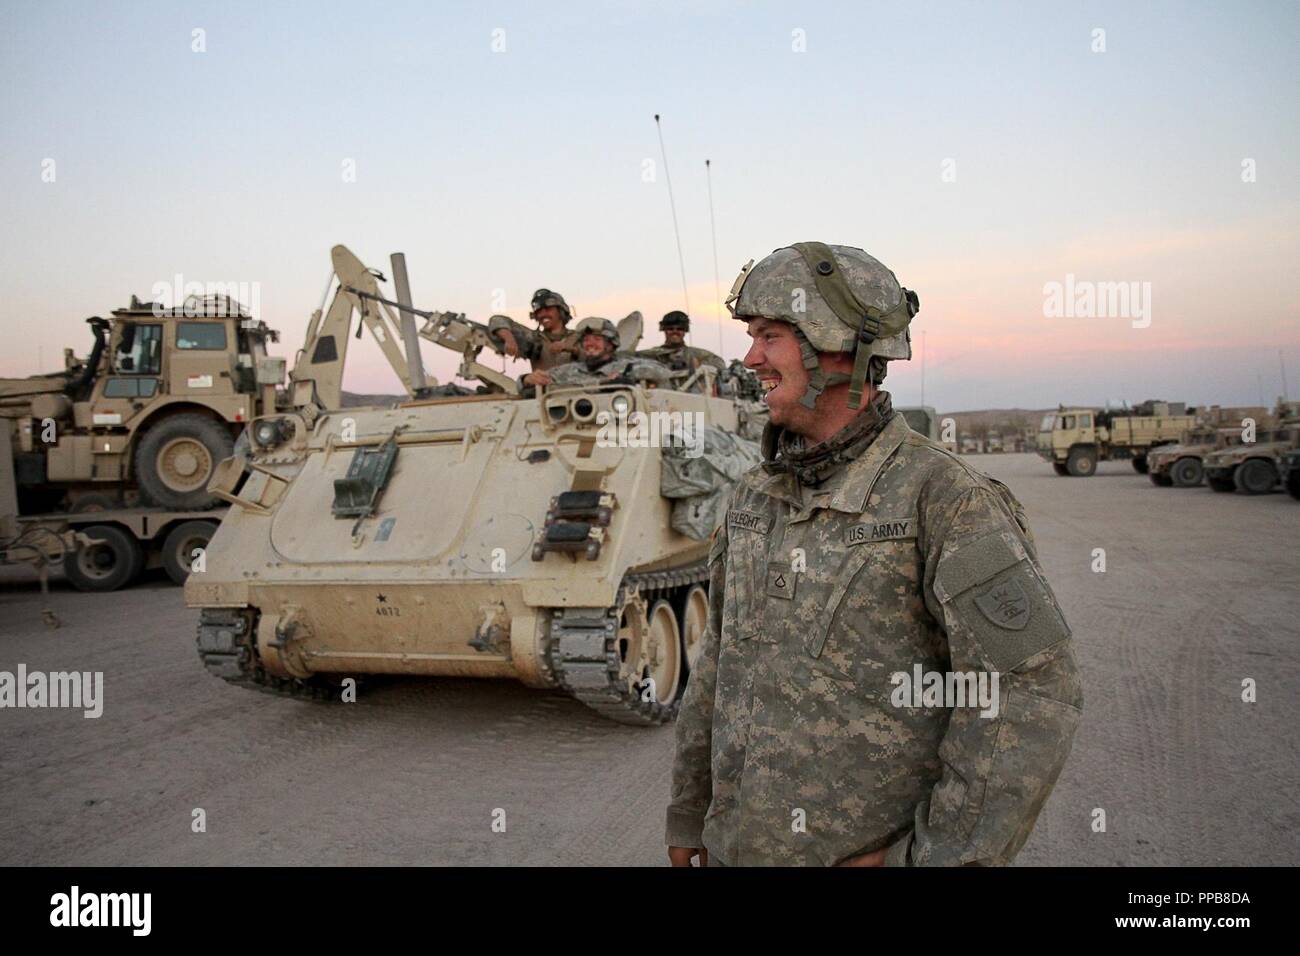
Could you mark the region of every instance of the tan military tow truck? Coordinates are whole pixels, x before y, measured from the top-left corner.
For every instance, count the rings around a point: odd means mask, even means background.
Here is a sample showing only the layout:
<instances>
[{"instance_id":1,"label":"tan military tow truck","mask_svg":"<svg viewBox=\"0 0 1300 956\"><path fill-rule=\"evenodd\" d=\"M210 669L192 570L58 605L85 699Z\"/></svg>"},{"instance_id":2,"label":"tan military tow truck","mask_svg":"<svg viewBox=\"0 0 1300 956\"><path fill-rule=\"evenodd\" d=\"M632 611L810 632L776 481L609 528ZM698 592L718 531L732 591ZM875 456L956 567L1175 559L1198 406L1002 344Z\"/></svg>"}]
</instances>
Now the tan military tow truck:
<instances>
[{"instance_id":1,"label":"tan military tow truck","mask_svg":"<svg viewBox=\"0 0 1300 956\"><path fill-rule=\"evenodd\" d=\"M207 486L219 462L230 455L246 422L276 405L276 388L284 379L284 359L269 357L265 346L278 335L228 297L191 298L173 309L136 300L105 318L88 318L95 339L91 354L82 361L66 350L63 372L0 381L0 487L9 490L0 506L7 541L40 541L48 560L61 560L68 579L81 590L108 591L127 585L146 567L163 566L174 580L182 583L195 553L212 536L221 515ZM74 546L76 532L83 534L80 547Z\"/></svg>"},{"instance_id":2,"label":"tan military tow truck","mask_svg":"<svg viewBox=\"0 0 1300 956\"><path fill-rule=\"evenodd\" d=\"M1146 401L1132 409L1109 411L1092 408L1067 408L1063 406L1043 418L1037 440L1037 453L1051 464L1058 475L1087 476L1094 475L1098 461L1129 459L1138 473L1147 473L1147 452L1155 447L1179 441L1183 434L1197 424L1196 415L1185 412L1183 403Z\"/></svg>"}]
</instances>

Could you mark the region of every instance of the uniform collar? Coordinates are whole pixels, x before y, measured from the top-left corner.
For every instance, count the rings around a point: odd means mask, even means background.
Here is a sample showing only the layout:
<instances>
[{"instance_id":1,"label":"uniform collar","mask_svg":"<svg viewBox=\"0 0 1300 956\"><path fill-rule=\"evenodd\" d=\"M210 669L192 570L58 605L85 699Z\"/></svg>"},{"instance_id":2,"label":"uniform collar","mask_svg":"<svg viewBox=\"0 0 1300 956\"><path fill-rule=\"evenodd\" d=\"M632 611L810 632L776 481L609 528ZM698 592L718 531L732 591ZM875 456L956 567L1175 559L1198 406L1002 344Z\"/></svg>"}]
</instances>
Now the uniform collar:
<instances>
[{"instance_id":1,"label":"uniform collar","mask_svg":"<svg viewBox=\"0 0 1300 956\"><path fill-rule=\"evenodd\" d=\"M848 513L861 513L865 510L870 493L883 467L903 442L911 430L902 414L895 414L865 452L830 479L835 485L828 503L829 508Z\"/></svg>"},{"instance_id":2,"label":"uniform collar","mask_svg":"<svg viewBox=\"0 0 1300 956\"><path fill-rule=\"evenodd\" d=\"M902 413L893 413L890 419L862 453L830 474L824 482L811 491L810 497L821 502L822 506L848 513L860 513L866 510L866 503L880 471L909 434L910 429ZM742 482L752 490L788 503L797 512L803 512L807 503L794 476L787 471L771 472L757 467L743 477ZM812 515L810 509L795 520L801 520Z\"/></svg>"}]
</instances>

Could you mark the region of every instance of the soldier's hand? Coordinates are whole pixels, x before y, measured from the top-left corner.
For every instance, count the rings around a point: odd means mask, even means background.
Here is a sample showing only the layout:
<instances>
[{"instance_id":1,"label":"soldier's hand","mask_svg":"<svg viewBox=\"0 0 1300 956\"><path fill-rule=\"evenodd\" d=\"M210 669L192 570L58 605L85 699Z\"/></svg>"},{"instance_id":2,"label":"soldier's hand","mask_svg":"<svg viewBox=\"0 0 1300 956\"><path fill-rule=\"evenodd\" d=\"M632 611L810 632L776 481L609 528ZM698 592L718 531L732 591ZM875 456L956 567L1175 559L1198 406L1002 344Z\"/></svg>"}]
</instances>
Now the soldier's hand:
<instances>
[{"instance_id":1,"label":"soldier's hand","mask_svg":"<svg viewBox=\"0 0 1300 956\"><path fill-rule=\"evenodd\" d=\"M847 858L835 865L841 867L878 867L883 866L888 847L879 850Z\"/></svg>"},{"instance_id":2,"label":"soldier's hand","mask_svg":"<svg viewBox=\"0 0 1300 956\"><path fill-rule=\"evenodd\" d=\"M668 850L670 862L673 867L692 867L692 860L698 855L701 866L707 867L708 863L708 851L704 848L694 848L670 846Z\"/></svg>"},{"instance_id":3,"label":"soldier's hand","mask_svg":"<svg viewBox=\"0 0 1300 956\"><path fill-rule=\"evenodd\" d=\"M539 371L526 374L523 380L525 384L537 386L542 386L552 384L552 380L548 373L544 371Z\"/></svg>"},{"instance_id":4,"label":"soldier's hand","mask_svg":"<svg viewBox=\"0 0 1300 956\"><path fill-rule=\"evenodd\" d=\"M498 333L502 341L505 354L510 357L519 357L519 347L513 332L508 329L503 329Z\"/></svg>"}]
</instances>

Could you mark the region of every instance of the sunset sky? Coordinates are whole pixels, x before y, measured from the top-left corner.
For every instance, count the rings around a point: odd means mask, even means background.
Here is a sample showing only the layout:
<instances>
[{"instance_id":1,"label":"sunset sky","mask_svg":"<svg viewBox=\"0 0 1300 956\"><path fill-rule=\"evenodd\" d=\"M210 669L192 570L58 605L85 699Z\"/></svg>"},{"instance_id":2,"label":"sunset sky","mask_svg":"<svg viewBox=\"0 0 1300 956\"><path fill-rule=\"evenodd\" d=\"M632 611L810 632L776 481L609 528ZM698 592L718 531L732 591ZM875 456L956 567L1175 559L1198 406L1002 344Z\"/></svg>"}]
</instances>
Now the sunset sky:
<instances>
[{"instance_id":1,"label":"sunset sky","mask_svg":"<svg viewBox=\"0 0 1300 956\"><path fill-rule=\"evenodd\" d=\"M1194 403L1271 404L1281 392L1284 360L1292 398L1300 395L1300 6L1292 2L1062 3L291 3L5 2L0 7L0 254L4 277L0 376L58 368L63 346L90 347L85 322L173 280L257 283L260 317L282 332L280 353L290 357L326 287L330 246L341 242L387 274L389 252L406 252L417 306L488 319L503 291L506 313L523 320L536 286L561 290L580 316L645 313L650 345L662 312L690 305L694 344L741 356L745 332L716 302L705 158L711 159L721 293L744 262L801 239L861 246L888 265L922 300L913 328L916 361L894 364L888 383L898 405L919 403L924 342L925 402L945 410L1164 398ZM1150 283L1150 326L1122 317L1046 318L1044 284L1073 281ZM400 387L372 342L357 343L345 386L357 392L394 392ZM654 113L660 113L682 236L689 300L685 303ZM426 344L426 362L445 382L458 358Z\"/></svg>"}]
</instances>

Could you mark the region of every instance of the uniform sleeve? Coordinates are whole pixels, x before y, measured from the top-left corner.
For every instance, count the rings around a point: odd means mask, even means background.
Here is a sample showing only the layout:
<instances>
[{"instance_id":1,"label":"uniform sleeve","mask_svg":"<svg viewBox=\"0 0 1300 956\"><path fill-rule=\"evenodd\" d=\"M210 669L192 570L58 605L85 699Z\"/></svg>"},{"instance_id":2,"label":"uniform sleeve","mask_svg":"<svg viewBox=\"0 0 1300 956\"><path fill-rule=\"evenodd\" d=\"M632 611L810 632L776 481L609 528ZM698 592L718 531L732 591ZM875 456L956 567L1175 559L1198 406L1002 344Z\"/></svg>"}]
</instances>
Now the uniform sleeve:
<instances>
[{"instance_id":1,"label":"uniform sleeve","mask_svg":"<svg viewBox=\"0 0 1300 956\"><path fill-rule=\"evenodd\" d=\"M585 382L593 382L597 380L583 363L572 363L572 362L550 368L547 373L555 386L561 386L577 385Z\"/></svg>"},{"instance_id":2,"label":"uniform sleeve","mask_svg":"<svg viewBox=\"0 0 1300 956\"><path fill-rule=\"evenodd\" d=\"M620 373L619 377L637 381L647 380L658 383L665 381L671 376L671 372L660 362L644 358L632 358L627 361Z\"/></svg>"},{"instance_id":3,"label":"uniform sleeve","mask_svg":"<svg viewBox=\"0 0 1300 956\"><path fill-rule=\"evenodd\" d=\"M717 529L709 556L709 606L708 623L698 658L691 672L676 724L676 745L672 776L671 799L667 810L666 841L667 846L701 847L704 821L712 796L711 765L711 741L723 600L724 602L727 535L725 523Z\"/></svg>"},{"instance_id":4,"label":"uniform sleeve","mask_svg":"<svg viewBox=\"0 0 1300 956\"><path fill-rule=\"evenodd\" d=\"M907 865L1008 864L1024 844L1066 760L1081 713L1082 690L1069 638L1071 634L1037 561L1030 538L1010 495L1001 495L991 486L970 487L923 507L920 546L925 557L924 597L929 610L946 632L953 673L980 672L996 690L997 714L970 707L955 707L939 751L943 773L929 796L916 807L913 833L890 850L886 862Z\"/></svg>"}]
</instances>

